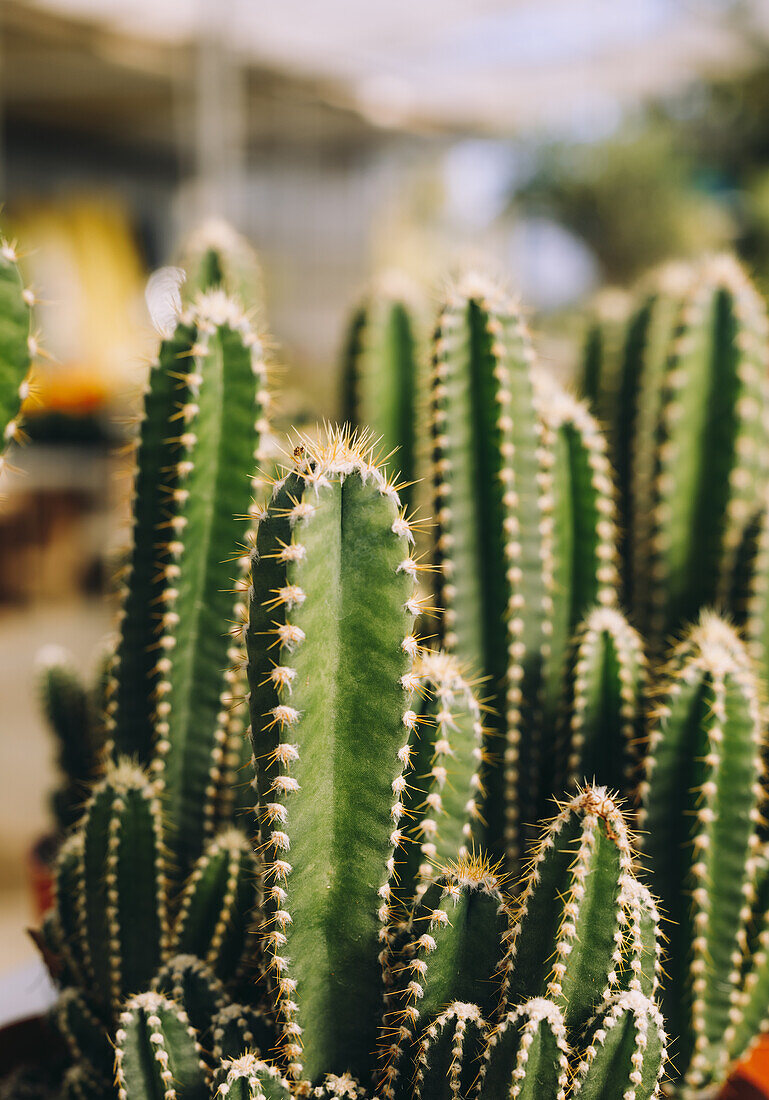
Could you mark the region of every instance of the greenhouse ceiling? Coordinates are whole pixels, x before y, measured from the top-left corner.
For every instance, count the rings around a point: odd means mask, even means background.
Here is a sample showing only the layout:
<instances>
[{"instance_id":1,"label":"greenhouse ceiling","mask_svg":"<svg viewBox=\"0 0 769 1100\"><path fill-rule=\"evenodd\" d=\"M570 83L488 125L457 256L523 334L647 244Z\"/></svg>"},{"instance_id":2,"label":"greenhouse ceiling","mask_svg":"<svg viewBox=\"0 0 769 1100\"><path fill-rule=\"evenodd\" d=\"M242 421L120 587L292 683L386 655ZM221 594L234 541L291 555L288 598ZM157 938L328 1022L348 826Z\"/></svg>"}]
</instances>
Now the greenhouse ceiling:
<instances>
[{"instance_id":1,"label":"greenhouse ceiling","mask_svg":"<svg viewBox=\"0 0 769 1100\"><path fill-rule=\"evenodd\" d=\"M769 34L769 5L763 0L543 0L393 0L357 3L346 0L223 0L25 0L17 5L90 27L95 50L113 50L123 68L162 66L163 50L217 37L244 64L316 83L320 93L336 106L350 107L370 123L384 127L511 132L531 127L579 130L609 125L617 112L648 95L674 90L702 74L709 75L750 62L751 51L765 47ZM121 56L115 44L123 38L132 48Z\"/></svg>"}]
</instances>

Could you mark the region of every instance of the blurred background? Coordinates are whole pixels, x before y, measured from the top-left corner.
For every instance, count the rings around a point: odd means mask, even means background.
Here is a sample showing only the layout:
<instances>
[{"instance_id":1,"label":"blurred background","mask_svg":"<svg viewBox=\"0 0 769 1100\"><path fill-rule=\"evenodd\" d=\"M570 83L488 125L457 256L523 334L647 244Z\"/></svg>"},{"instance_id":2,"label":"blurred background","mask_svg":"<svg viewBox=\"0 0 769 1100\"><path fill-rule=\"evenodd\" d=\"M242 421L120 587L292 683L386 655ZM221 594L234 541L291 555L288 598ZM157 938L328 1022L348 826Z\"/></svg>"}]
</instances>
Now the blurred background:
<instances>
[{"instance_id":1,"label":"blurred background","mask_svg":"<svg viewBox=\"0 0 769 1100\"><path fill-rule=\"evenodd\" d=\"M181 238L205 217L224 217L254 242L263 264L266 308L282 390L283 423L337 415L337 367L346 314L369 276L395 266L439 292L448 274L471 262L492 268L528 303L544 355L567 371L580 335L576 308L603 286L608 308L645 268L667 258L734 246L769 291L769 0L280 0L0 0L0 221L7 235L21 242L27 276L43 300L36 313L46 357L39 364L40 396L28 419L31 442L14 456L20 472L6 479L0 525L0 976L12 983L35 951L23 932L32 919L29 849L48 829L46 793L52 784L51 748L36 707L34 661L41 644L65 643L84 667L92 665L110 620L110 563L124 536L126 484L120 447L130 426L155 340L142 295L148 271L175 258Z\"/></svg>"}]
</instances>

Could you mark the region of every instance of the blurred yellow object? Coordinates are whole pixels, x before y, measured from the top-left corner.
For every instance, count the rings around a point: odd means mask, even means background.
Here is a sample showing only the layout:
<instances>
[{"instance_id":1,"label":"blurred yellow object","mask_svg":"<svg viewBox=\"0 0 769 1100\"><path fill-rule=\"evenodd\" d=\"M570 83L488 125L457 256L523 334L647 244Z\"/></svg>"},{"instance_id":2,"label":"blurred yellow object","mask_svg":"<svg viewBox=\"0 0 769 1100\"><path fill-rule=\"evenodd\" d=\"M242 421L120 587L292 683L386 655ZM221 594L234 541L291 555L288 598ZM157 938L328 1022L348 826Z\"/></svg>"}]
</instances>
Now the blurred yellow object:
<instances>
[{"instance_id":1,"label":"blurred yellow object","mask_svg":"<svg viewBox=\"0 0 769 1100\"><path fill-rule=\"evenodd\" d=\"M35 311L45 358L36 365L36 394L30 412L54 411L81 414L95 411L135 388L147 350L147 328L143 302L144 269L126 210L116 198L76 196L48 202L31 202L12 212L11 229L27 245L24 266L27 279L40 299Z\"/></svg>"}]
</instances>

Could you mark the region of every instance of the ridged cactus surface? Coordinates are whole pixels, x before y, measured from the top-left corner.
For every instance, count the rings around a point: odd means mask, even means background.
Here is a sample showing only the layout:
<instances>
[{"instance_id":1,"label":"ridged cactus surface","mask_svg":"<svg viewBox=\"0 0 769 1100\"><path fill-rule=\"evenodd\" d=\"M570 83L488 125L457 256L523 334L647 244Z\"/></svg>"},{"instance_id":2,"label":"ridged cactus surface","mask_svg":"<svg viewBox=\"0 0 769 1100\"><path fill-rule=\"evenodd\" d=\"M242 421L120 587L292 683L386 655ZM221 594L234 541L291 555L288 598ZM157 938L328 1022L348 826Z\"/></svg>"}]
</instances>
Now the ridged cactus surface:
<instances>
[{"instance_id":1,"label":"ridged cactus surface","mask_svg":"<svg viewBox=\"0 0 769 1100\"><path fill-rule=\"evenodd\" d=\"M730 1046L743 1015L743 986L759 839L758 832L764 801L761 757L763 738L757 684L744 647L732 628L712 613L705 613L673 653L656 705L658 720L650 735L645 778L642 786L644 851L652 884L669 919L664 1006L671 1033L677 1037L676 1066L686 1088L701 1088L723 1079L730 1062Z\"/></svg>"},{"instance_id":2,"label":"ridged cactus surface","mask_svg":"<svg viewBox=\"0 0 769 1100\"><path fill-rule=\"evenodd\" d=\"M418 451L423 450L420 401L422 397L421 332L421 307L418 293L404 277L392 273L380 278L366 299L353 314L346 339L342 368L342 418L353 428L370 430L378 441L378 448L390 469L401 471L403 504L410 505L414 493L413 484L421 477Z\"/></svg>"},{"instance_id":3,"label":"ridged cactus surface","mask_svg":"<svg viewBox=\"0 0 769 1100\"><path fill-rule=\"evenodd\" d=\"M260 826L265 862L265 936L283 1034L283 1050L292 1079L317 1082L324 1071L365 1076L381 1010L383 965L386 972L389 930L394 922L390 895L396 855L405 843L403 801L409 757L409 732L417 717L407 678L418 648L413 632L415 612L413 539L394 486L376 465L365 441L344 431L332 433L318 445L299 444L295 469L279 484L260 521L253 560L248 638L252 725L257 772Z\"/></svg>"},{"instance_id":4,"label":"ridged cactus surface","mask_svg":"<svg viewBox=\"0 0 769 1100\"><path fill-rule=\"evenodd\" d=\"M543 653L546 642L546 624L552 609L552 562L545 536L548 500L542 484L546 473L532 379L533 350L520 312L496 286L469 276L449 292L436 328L431 389L431 420L434 515L436 526L437 603L444 608L444 643L469 669L487 678L489 703L508 774L501 768L490 769L486 777L489 793L485 841L496 856L520 856L520 822L531 819L518 805L512 772L519 767L521 729L539 722Z\"/></svg>"}]
</instances>

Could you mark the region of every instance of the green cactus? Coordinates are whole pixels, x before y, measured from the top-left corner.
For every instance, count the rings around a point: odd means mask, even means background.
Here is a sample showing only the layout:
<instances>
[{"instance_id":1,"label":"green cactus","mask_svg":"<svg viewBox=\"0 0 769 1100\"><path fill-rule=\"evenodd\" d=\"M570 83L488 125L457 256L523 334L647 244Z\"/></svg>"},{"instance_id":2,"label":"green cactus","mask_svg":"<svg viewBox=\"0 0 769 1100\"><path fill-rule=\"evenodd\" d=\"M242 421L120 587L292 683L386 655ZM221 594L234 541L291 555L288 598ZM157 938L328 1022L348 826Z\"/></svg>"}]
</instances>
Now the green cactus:
<instances>
[{"instance_id":1,"label":"green cactus","mask_svg":"<svg viewBox=\"0 0 769 1100\"><path fill-rule=\"evenodd\" d=\"M18 254L15 244L0 235L0 473L7 460L4 451L10 443L19 441L23 438L21 412L22 403L31 395L30 371L32 362L39 349L37 339L32 330L32 310L35 300L34 292L26 287L18 266Z\"/></svg>"},{"instance_id":2,"label":"green cactus","mask_svg":"<svg viewBox=\"0 0 769 1100\"><path fill-rule=\"evenodd\" d=\"M206 962L221 980L231 980L239 971L247 954L250 923L254 918L258 899L258 866L250 839L234 827L227 827L211 841L195 865L179 900L178 913L171 937L171 949L176 954L192 954Z\"/></svg>"},{"instance_id":3,"label":"green cactus","mask_svg":"<svg viewBox=\"0 0 769 1100\"><path fill-rule=\"evenodd\" d=\"M671 263L663 266L642 282L639 291L640 303L628 318L616 377L607 388L599 381L599 393L591 397L606 428L616 476L619 521L618 548L625 567L623 580L625 600L631 599L636 573L643 574L647 567L644 556L650 537L657 425L661 406L662 386L668 353L683 298L691 282L691 271L685 264Z\"/></svg>"},{"instance_id":4,"label":"green cactus","mask_svg":"<svg viewBox=\"0 0 769 1100\"><path fill-rule=\"evenodd\" d=\"M484 1051L478 1076L478 1100L493 1100L505 1095L513 1100L537 1100L541 1097L565 1100L567 1090L570 1052L562 1013L556 1004L543 998L533 998L524 1004L506 1013L491 1033Z\"/></svg>"},{"instance_id":5,"label":"green cactus","mask_svg":"<svg viewBox=\"0 0 769 1100\"><path fill-rule=\"evenodd\" d=\"M170 507L179 476L177 459L181 430L177 427L179 410L186 406L190 393L186 378L191 369L195 330L186 318L162 344L157 359L151 368L140 433L136 446L132 526L132 547L122 578L119 636L110 667L111 674L106 689L106 730L117 752L136 756L141 765L149 762L152 750L155 703L152 694L157 677L159 606L166 586L174 581L178 566L172 562L161 568L158 555L158 543L163 527L169 523Z\"/></svg>"},{"instance_id":6,"label":"green cactus","mask_svg":"<svg viewBox=\"0 0 769 1100\"><path fill-rule=\"evenodd\" d=\"M262 298L262 271L257 255L247 240L240 235L226 222L220 219L209 219L190 233L182 246L180 260L181 266L186 276L183 286L184 299L193 304L198 294L214 290L222 290L250 308L260 306Z\"/></svg>"},{"instance_id":7,"label":"green cactus","mask_svg":"<svg viewBox=\"0 0 769 1100\"><path fill-rule=\"evenodd\" d=\"M249 1052L264 1056L275 1047L275 1034L270 1020L262 1010L251 1006L229 1003L214 1017L212 1025L214 1059L218 1062L230 1059L236 1059Z\"/></svg>"},{"instance_id":8,"label":"green cactus","mask_svg":"<svg viewBox=\"0 0 769 1100\"><path fill-rule=\"evenodd\" d=\"M548 550L552 563L552 611L546 623L547 648L543 654L542 730L530 729L519 732L517 781L521 792L526 792L527 803L519 793L517 801L529 815L522 819L537 822L547 813L548 801L563 785L559 772L567 763L544 741L549 727L556 727L560 717L568 660L573 635L584 615L593 607L609 608L615 603L617 586L615 509L612 479L605 443L597 425L584 406L543 376L538 380L538 398L544 426L543 447L547 472L544 482L550 504Z\"/></svg>"},{"instance_id":9,"label":"green cactus","mask_svg":"<svg viewBox=\"0 0 769 1100\"><path fill-rule=\"evenodd\" d=\"M157 793L146 773L126 759L120 759L116 765L109 765L104 777L95 787L86 808L82 825L82 862L77 871L78 948L89 989L96 1002L115 1013L131 990L148 986L168 948L168 932L166 910L166 865L163 851L161 813Z\"/></svg>"},{"instance_id":10,"label":"green cactus","mask_svg":"<svg viewBox=\"0 0 769 1100\"><path fill-rule=\"evenodd\" d=\"M393 918L390 902L395 853L404 844L402 778L409 756L408 735L417 718L403 682L419 646L413 635L415 566L410 551L411 534L395 489L374 463L365 440L339 431L314 447L308 442L297 448L297 466L277 488L260 522L253 566L248 639L252 723L265 868L266 947L276 989L289 1077L317 1082L322 1072L350 1072L365 1080L381 1007L381 966L387 967L387 937ZM321 837L334 849L318 860ZM343 861L329 877L326 859ZM346 859L354 845L355 860Z\"/></svg>"},{"instance_id":11,"label":"green cactus","mask_svg":"<svg viewBox=\"0 0 769 1100\"><path fill-rule=\"evenodd\" d=\"M647 423L636 427L635 509L631 538L639 565L635 602L639 620L657 648L670 631L696 616L700 609L730 593L744 535L761 503L760 488L765 482L769 463L766 364L767 323L763 303L735 262L728 257L716 257L701 264L684 295L662 361L644 359L638 408L645 411ZM656 411L656 421L648 422L650 411ZM667 309L676 307L674 299L665 302Z\"/></svg>"},{"instance_id":12,"label":"green cactus","mask_svg":"<svg viewBox=\"0 0 769 1100\"><path fill-rule=\"evenodd\" d=\"M237 1058L223 1062L217 1072L214 1082L216 1087L215 1096L222 1099L229 1098L233 1100L290 1100L291 1096L288 1082L281 1076L277 1067L261 1060L255 1055L248 1053Z\"/></svg>"},{"instance_id":13,"label":"green cactus","mask_svg":"<svg viewBox=\"0 0 769 1100\"><path fill-rule=\"evenodd\" d=\"M449 1100L470 1095L479 1072L480 1060L487 1031L487 1025L476 1005L462 1002L454 1002L425 1028L421 1034L412 1060L415 1068L414 1076L409 1084L414 1100Z\"/></svg>"},{"instance_id":14,"label":"green cactus","mask_svg":"<svg viewBox=\"0 0 769 1100\"><path fill-rule=\"evenodd\" d=\"M56 1029L64 1039L73 1061L88 1070L96 1081L107 1084L113 1079L114 1052L101 1022L89 1007L82 993L73 987L62 991L53 1010Z\"/></svg>"},{"instance_id":15,"label":"green cactus","mask_svg":"<svg viewBox=\"0 0 769 1100\"><path fill-rule=\"evenodd\" d=\"M628 935L637 904L632 869L633 854L624 817L603 787L587 787L565 803L545 831L534 855L511 939L503 983L504 1004L515 1006L533 997L546 997L560 1007L569 1035L579 1035L599 1005L606 1003L619 988L623 970L631 964L625 952L626 938L631 953L636 944Z\"/></svg>"},{"instance_id":16,"label":"green cactus","mask_svg":"<svg viewBox=\"0 0 769 1100\"><path fill-rule=\"evenodd\" d=\"M353 314L345 346L342 375L342 418L355 429L371 429L383 457L391 455L390 466L398 469L403 482L402 501L407 506L412 503L413 491L410 486L420 478L419 452L421 448L420 415L420 319L421 307L418 293L403 276L392 273L380 278L364 302Z\"/></svg>"},{"instance_id":17,"label":"green cactus","mask_svg":"<svg viewBox=\"0 0 769 1100\"><path fill-rule=\"evenodd\" d=\"M170 837L178 872L188 871L215 830L217 801L237 671L229 667L239 654L223 624L238 617L243 591L238 583L232 596L233 549L242 544L241 572L247 567L247 549L254 536L250 527L239 526L234 517L250 515L255 444L268 429L264 414L267 397L261 344L238 305L218 291L197 299L195 314L197 332L192 371L188 373L189 399L182 409L183 428L176 468L180 481L174 492L176 509L170 521L170 538L166 545L165 586L160 597L160 673L154 684L156 745L153 766L163 787L164 807L176 825Z\"/></svg>"},{"instance_id":18,"label":"green cactus","mask_svg":"<svg viewBox=\"0 0 769 1100\"><path fill-rule=\"evenodd\" d=\"M519 805L516 777L520 764L522 730L540 724L543 654L547 649L546 632L552 609L552 560L545 537L548 500L542 484L547 473L532 378L533 351L520 313L498 288L471 275L448 293L436 330L431 391L431 421L438 604L444 608L444 643L465 665L488 679L489 703L506 768L490 768L486 776L488 816L484 840L494 855L517 859L521 853L520 821L530 821L529 802Z\"/></svg>"},{"instance_id":19,"label":"green cactus","mask_svg":"<svg viewBox=\"0 0 769 1100\"><path fill-rule=\"evenodd\" d=\"M744 971L759 842L757 833L763 803L761 751L763 740L757 685L745 648L731 627L712 613L705 613L675 650L662 683L656 709L659 721L650 734L645 778L642 784L644 851L651 883L670 919L667 929L669 944L663 1005L670 1030L676 1038L676 1066L683 1090L696 1090L723 1081L730 1064L730 1049L745 1010Z\"/></svg>"},{"instance_id":20,"label":"green cactus","mask_svg":"<svg viewBox=\"0 0 769 1100\"><path fill-rule=\"evenodd\" d=\"M166 996L183 1009L190 1023L195 1029L199 1037L206 1038L213 1021L225 1004L225 988L208 965L195 955L176 954L164 963L152 982L153 990Z\"/></svg>"},{"instance_id":21,"label":"green cactus","mask_svg":"<svg viewBox=\"0 0 769 1100\"><path fill-rule=\"evenodd\" d=\"M475 1005L480 1019L496 1011L500 985L494 980L503 959L510 916L496 876L486 860L470 857L450 866L424 893L410 921L410 941L401 952L403 963L396 991L389 1000L380 1049L380 1093L386 1099L410 1096L411 1083L433 1068L425 1058L426 1029L436 1022L448 1005L458 1002ZM439 1060L444 1057L437 1048L432 1053Z\"/></svg>"},{"instance_id":22,"label":"green cactus","mask_svg":"<svg viewBox=\"0 0 769 1100\"><path fill-rule=\"evenodd\" d=\"M666 1066L666 1036L662 1017L655 1003L638 991L617 993L601 1010L591 1028L585 1055L577 1068L572 1094L575 1100L641 1100L662 1095L661 1088Z\"/></svg>"},{"instance_id":23,"label":"green cactus","mask_svg":"<svg viewBox=\"0 0 769 1100\"><path fill-rule=\"evenodd\" d=\"M406 914L434 875L434 868L456 858L469 855L478 842L485 810L485 794L480 776L480 769L489 756L483 713L472 684L463 677L459 663L454 656L441 652L424 651L417 658L406 685L416 701L417 720L410 731L409 748L409 773L402 790L403 818L410 823L407 836L412 842L406 847L393 888L393 899Z\"/></svg>"},{"instance_id":24,"label":"green cactus","mask_svg":"<svg viewBox=\"0 0 769 1100\"><path fill-rule=\"evenodd\" d=\"M590 307L582 344L578 372L578 387L580 395L586 402L593 414L611 436L614 426L612 420L622 382L622 368L626 324L630 308L630 299L626 292L615 288L608 288L598 293Z\"/></svg>"},{"instance_id":25,"label":"green cactus","mask_svg":"<svg viewBox=\"0 0 769 1100\"><path fill-rule=\"evenodd\" d=\"M567 678L567 737L569 742L568 785L573 788L586 780L598 781L615 790L632 788L638 766L646 702L646 662L640 637L616 608L599 606L590 612L578 630L571 658L570 674Z\"/></svg>"},{"instance_id":26,"label":"green cactus","mask_svg":"<svg viewBox=\"0 0 769 1100\"><path fill-rule=\"evenodd\" d=\"M70 656L65 649L55 646L45 646L38 655L39 675L39 687L43 712L56 739L57 763L62 782L51 798L58 830L63 834L74 825L81 815L89 781L95 776L100 756L99 730L92 696L77 674Z\"/></svg>"},{"instance_id":27,"label":"green cactus","mask_svg":"<svg viewBox=\"0 0 769 1100\"><path fill-rule=\"evenodd\" d=\"M145 992L129 999L120 1015L119 1025L115 1035L115 1076L118 1100L148 1100L159 1097L165 1100L174 1100L177 1096L186 1100L209 1100L208 1073L196 1035L182 1009L160 993Z\"/></svg>"}]
</instances>

